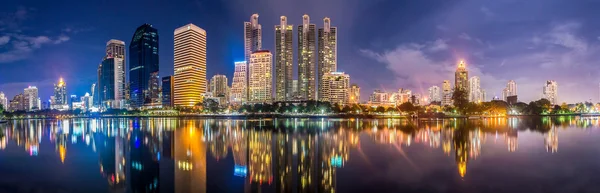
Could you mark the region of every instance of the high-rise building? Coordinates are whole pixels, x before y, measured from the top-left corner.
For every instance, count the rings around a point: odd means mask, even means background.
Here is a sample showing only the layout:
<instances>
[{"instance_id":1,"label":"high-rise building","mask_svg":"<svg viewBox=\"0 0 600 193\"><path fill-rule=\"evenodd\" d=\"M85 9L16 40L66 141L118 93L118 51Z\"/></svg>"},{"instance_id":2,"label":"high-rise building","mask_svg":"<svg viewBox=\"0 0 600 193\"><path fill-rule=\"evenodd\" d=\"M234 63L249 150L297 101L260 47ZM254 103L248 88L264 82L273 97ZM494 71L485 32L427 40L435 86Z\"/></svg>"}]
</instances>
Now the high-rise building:
<instances>
[{"instance_id":1,"label":"high-rise building","mask_svg":"<svg viewBox=\"0 0 600 193\"><path fill-rule=\"evenodd\" d=\"M66 83L64 82L62 78L61 77L58 83L54 85L54 99L51 108L53 109L64 110L68 109L68 103Z\"/></svg>"},{"instance_id":2,"label":"high-rise building","mask_svg":"<svg viewBox=\"0 0 600 193\"><path fill-rule=\"evenodd\" d=\"M293 74L293 26L287 23L287 17L281 15L280 20L280 25L275 26L275 85L275 101L281 101L290 100L293 96Z\"/></svg>"},{"instance_id":3,"label":"high-rise building","mask_svg":"<svg viewBox=\"0 0 600 193\"><path fill-rule=\"evenodd\" d=\"M401 105L402 103L411 102L412 95L412 91L409 89L400 88L397 93L396 93L391 94L393 95L390 100L397 105Z\"/></svg>"},{"instance_id":4,"label":"high-rise building","mask_svg":"<svg viewBox=\"0 0 600 193\"><path fill-rule=\"evenodd\" d=\"M219 104L223 105L227 104L229 97L229 91L228 80L226 76L224 75L216 74L211 78L210 83L210 89L213 95L213 97L215 97L219 99Z\"/></svg>"},{"instance_id":5,"label":"high-rise building","mask_svg":"<svg viewBox=\"0 0 600 193\"><path fill-rule=\"evenodd\" d=\"M129 63L130 103L131 107L138 108L142 107L143 105L158 100L152 97L158 97L158 86L152 86L154 82L158 83L157 78L159 70L159 38L157 30L149 24L144 24L137 28L132 38L129 48Z\"/></svg>"},{"instance_id":6,"label":"high-rise building","mask_svg":"<svg viewBox=\"0 0 600 193\"><path fill-rule=\"evenodd\" d=\"M39 102L40 103L38 95L38 89L34 86L29 86L29 87L24 89L25 104L24 105L25 110L30 111L35 110L39 110L40 108Z\"/></svg>"},{"instance_id":7,"label":"high-rise building","mask_svg":"<svg viewBox=\"0 0 600 193\"><path fill-rule=\"evenodd\" d=\"M468 71L466 68L466 63L465 65L464 61L460 61L460 63L459 63L455 73L455 90L461 90L467 92L468 95L469 89L468 75Z\"/></svg>"},{"instance_id":8,"label":"high-rise building","mask_svg":"<svg viewBox=\"0 0 600 193\"><path fill-rule=\"evenodd\" d=\"M255 51L251 56L249 68L249 86L250 97L248 101L252 103L270 103L272 99L272 54L267 50Z\"/></svg>"},{"instance_id":9,"label":"high-rise building","mask_svg":"<svg viewBox=\"0 0 600 193\"><path fill-rule=\"evenodd\" d=\"M126 66L125 61L125 43L120 40L111 39L106 45L106 52L98 69L98 104L105 108L125 108L125 84L126 86L125 70Z\"/></svg>"},{"instance_id":10,"label":"high-rise building","mask_svg":"<svg viewBox=\"0 0 600 193\"><path fill-rule=\"evenodd\" d=\"M395 103L393 101L393 93L385 92L377 89L375 90L374 90L369 99L369 103L373 105L395 105Z\"/></svg>"},{"instance_id":11,"label":"high-rise building","mask_svg":"<svg viewBox=\"0 0 600 193\"><path fill-rule=\"evenodd\" d=\"M442 106L451 105L452 105L452 87L450 81L451 80L444 80L442 86Z\"/></svg>"},{"instance_id":12,"label":"high-rise building","mask_svg":"<svg viewBox=\"0 0 600 193\"><path fill-rule=\"evenodd\" d=\"M483 102L482 95L480 84L480 79L478 76L474 76L469 79L469 101L472 102Z\"/></svg>"},{"instance_id":13,"label":"high-rise building","mask_svg":"<svg viewBox=\"0 0 600 193\"><path fill-rule=\"evenodd\" d=\"M251 54L256 51L262 50L262 27L258 22L259 14L252 14L249 22L244 22L244 39L245 55L245 59L247 68L249 68L249 65ZM249 76L247 73L246 78L246 89L249 90ZM245 97L247 101L249 98L249 93L250 92L246 91L247 96Z\"/></svg>"},{"instance_id":14,"label":"high-rise building","mask_svg":"<svg viewBox=\"0 0 600 193\"><path fill-rule=\"evenodd\" d=\"M315 59L316 51L315 24L310 24L310 19L308 15L303 15L303 24L298 26L298 71L298 95L301 100L316 100L316 88L315 90L316 82L316 68Z\"/></svg>"},{"instance_id":15,"label":"high-rise building","mask_svg":"<svg viewBox=\"0 0 600 193\"><path fill-rule=\"evenodd\" d=\"M89 92L88 94L86 91L85 95L80 98L81 103L82 102L85 109L85 110L89 110L93 105L93 99Z\"/></svg>"},{"instance_id":16,"label":"high-rise building","mask_svg":"<svg viewBox=\"0 0 600 193\"><path fill-rule=\"evenodd\" d=\"M349 104L359 104L360 102L360 87L356 84L352 84L349 89Z\"/></svg>"},{"instance_id":17,"label":"high-rise building","mask_svg":"<svg viewBox=\"0 0 600 193\"><path fill-rule=\"evenodd\" d=\"M0 92L0 105L2 105L2 106L6 111L9 107L8 104L8 100L6 96L3 92Z\"/></svg>"},{"instance_id":18,"label":"high-rise building","mask_svg":"<svg viewBox=\"0 0 600 193\"><path fill-rule=\"evenodd\" d=\"M558 86L556 81L552 80L548 80L544 86L543 90L543 94L544 98L548 100L554 105L559 104L558 101Z\"/></svg>"},{"instance_id":19,"label":"high-rise building","mask_svg":"<svg viewBox=\"0 0 600 193\"><path fill-rule=\"evenodd\" d=\"M337 27L331 27L331 22L330 18L326 17L323 20L324 24L323 28L318 28L318 57L319 79L318 83L319 91L319 100L325 100L321 95L325 92L322 88L324 79L324 75L328 73L337 71Z\"/></svg>"},{"instance_id":20,"label":"high-rise building","mask_svg":"<svg viewBox=\"0 0 600 193\"><path fill-rule=\"evenodd\" d=\"M246 102L248 89L247 91L247 76L248 72L247 67L247 63L246 61L243 61L239 62L235 62L234 73L232 81L231 92L230 101L231 103L240 104Z\"/></svg>"},{"instance_id":21,"label":"high-rise building","mask_svg":"<svg viewBox=\"0 0 600 193\"><path fill-rule=\"evenodd\" d=\"M442 97L440 95L440 88L437 86L433 86L428 89L429 95L429 101L432 102L440 102L442 101Z\"/></svg>"},{"instance_id":22,"label":"high-rise building","mask_svg":"<svg viewBox=\"0 0 600 193\"><path fill-rule=\"evenodd\" d=\"M340 105L344 105L349 103L349 98L350 76L342 72L329 72L324 74L322 78L323 82L321 91L322 91L321 100L329 102L333 104L336 103Z\"/></svg>"},{"instance_id":23,"label":"high-rise building","mask_svg":"<svg viewBox=\"0 0 600 193\"><path fill-rule=\"evenodd\" d=\"M514 80L510 80L507 84L508 92L508 96L516 96L517 94L517 85L515 81Z\"/></svg>"},{"instance_id":24,"label":"high-rise building","mask_svg":"<svg viewBox=\"0 0 600 193\"><path fill-rule=\"evenodd\" d=\"M174 82L173 80L173 76L167 76L162 78L162 91L161 89L162 95L162 106L165 107L172 107L173 105L173 96L174 98L173 87Z\"/></svg>"},{"instance_id":25,"label":"high-rise building","mask_svg":"<svg viewBox=\"0 0 600 193\"><path fill-rule=\"evenodd\" d=\"M207 68L206 53L207 49L206 44L206 31L193 24L189 24L178 28L174 32L174 85L174 106L184 106L191 107L200 102L202 102L202 96L206 91L207 87L206 76L206 66Z\"/></svg>"}]
</instances>

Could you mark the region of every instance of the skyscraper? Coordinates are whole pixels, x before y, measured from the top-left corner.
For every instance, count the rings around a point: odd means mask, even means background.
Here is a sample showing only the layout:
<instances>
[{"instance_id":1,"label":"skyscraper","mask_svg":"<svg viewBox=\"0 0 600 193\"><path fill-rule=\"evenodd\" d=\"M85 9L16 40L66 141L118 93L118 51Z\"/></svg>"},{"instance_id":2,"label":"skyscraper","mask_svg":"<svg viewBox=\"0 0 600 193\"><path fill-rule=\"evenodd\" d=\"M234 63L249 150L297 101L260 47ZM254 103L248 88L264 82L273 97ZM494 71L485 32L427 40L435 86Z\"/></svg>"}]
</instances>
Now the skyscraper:
<instances>
[{"instance_id":1,"label":"skyscraper","mask_svg":"<svg viewBox=\"0 0 600 193\"><path fill-rule=\"evenodd\" d=\"M276 95L275 100L280 101L290 100L293 96L293 78L292 74L293 70L293 25L288 25L286 16L280 16L280 25L275 25L275 45L276 49L275 58L275 87L275 91Z\"/></svg>"},{"instance_id":2,"label":"skyscraper","mask_svg":"<svg viewBox=\"0 0 600 193\"><path fill-rule=\"evenodd\" d=\"M272 54L267 50L255 51L251 56L249 68L249 86L250 97L248 101L252 103L270 103L272 98Z\"/></svg>"},{"instance_id":3,"label":"skyscraper","mask_svg":"<svg viewBox=\"0 0 600 193\"><path fill-rule=\"evenodd\" d=\"M249 68L250 58L252 53L262 49L262 27L258 22L259 14L253 14L250 18L250 22L244 22L244 39L245 55L245 59L247 68ZM247 73L246 78L246 89L249 90L249 76ZM249 99L249 93L250 92L246 91L246 99Z\"/></svg>"},{"instance_id":4,"label":"skyscraper","mask_svg":"<svg viewBox=\"0 0 600 193\"><path fill-rule=\"evenodd\" d=\"M480 79L478 76L474 76L469 79L469 101L472 102L481 102L483 101L482 96L482 94L480 86Z\"/></svg>"},{"instance_id":5,"label":"skyscraper","mask_svg":"<svg viewBox=\"0 0 600 193\"><path fill-rule=\"evenodd\" d=\"M319 89L319 100L325 100L321 95L327 91L322 89L324 79L324 75L328 73L337 71L337 27L331 27L331 23L330 18L326 17L323 19L324 27L318 29L318 42L319 46L318 49L318 57L319 79L318 83Z\"/></svg>"},{"instance_id":6,"label":"skyscraper","mask_svg":"<svg viewBox=\"0 0 600 193\"><path fill-rule=\"evenodd\" d=\"M154 102L158 96L158 86L152 86L155 82L157 83L156 77L158 77L159 67L159 38L157 30L149 24L144 24L137 28L132 38L129 48L129 71L130 93L130 102L132 107L139 108L145 104Z\"/></svg>"},{"instance_id":7,"label":"skyscraper","mask_svg":"<svg viewBox=\"0 0 600 193\"><path fill-rule=\"evenodd\" d=\"M173 105L173 96L174 98L173 89L173 85L174 81L173 80L173 76L167 76L162 78L162 106L165 107L172 107Z\"/></svg>"},{"instance_id":8,"label":"skyscraper","mask_svg":"<svg viewBox=\"0 0 600 193\"><path fill-rule=\"evenodd\" d=\"M508 94L508 96L516 96L517 94L517 85L515 81L514 80L510 80L507 84Z\"/></svg>"},{"instance_id":9,"label":"skyscraper","mask_svg":"<svg viewBox=\"0 0 600 193\"><path fill-rule=\"evenodd\" d=\"M315 55L316 49L315 28L316 28L315 24L310 24L310 19L308 15L303 15L303 24L298 26L298 94L301 100L316 100L316 92L315 88L316 80L316 74Z\"/></svg>"},{"instance_id":10,"label":"skyscraper","mask_svg":"<svg viewBox=\"0 0 600 193\"><path fill-rule=\"evenodd\" d=\"M52 105L67 105L68 100L67 96L66 83L64 82L62 78L61 77L58 83L54 85L54 104Z\"/></svg>"},{"instance_id":11,"label":"skyscraper","mask_svg":"<svg viewBox=\"0 0 600 193\"><path fill-rule=\"evenodd\" d=\"M554 105L558 104L558 86L556 81L552 80L548 80L544 86L543 90L543 94L544 98L548 100Z\"/></svg>"},{"instance_id":12,"label":"skyscraper","mask_svg":"<svg viewBox=\"0 0 600 193\"><path fill-rule=\"evenodd\" d=\"M112 39L106 43L106 52L101 63L98 68L98 100L102 107L107 108L125 108L125 103L124 97L125 93L125 70L126 66L125 61L125 42L118 40Z\"/></svg>"},{"instance_id":13,"label":"skyscraper","mask_svg":"<svg viewBox=\"0 0 600 193\"><path fill-rule=\"evenodd\" d=\"M360 102L360 87L356 84L352 84L349 89L349 104L359 104Z\"/></svg>"},{"instance_id":14,"label":"skyscraper","mask_svg":"<svg viewBox=\"0 0 600 193\"><path fill-rule=\"evenodd\" d=\"M246 61L243 61L239 62L235 62L234 73L232 82L231 93L231 97L230 102L233 103L239 104L243 103L247 101L248 90L247 89L247 76L248 72L247 67L247 63Z\"/></svg>"},{"instance_id":15,"label":"skyscraper","mask_svg":"<svg viewBox=\"0 0 600 193\"><path fill-rule=\"evenodd\" d=\"M22 93L21 93L17 95L11 100L10 101L9 108L7 108L11 111L23 111L27 110L26 107L25 103L26 103L25 95Z\"/></svg>"},{"instance_id":16,"label":"skyscraper","mask_svg":"<svg viewBox=\"0 0 600 193\"><path fill-rule=\"evenodd\" d=\"M30 111L35 110L39 110L40 108L38 95L38 91L37 87L33 86L29 86L29 87L24 89L25 105L24 103L25 110Z\"/></svg>"},{"instance_id":17,"label":"skyscraper","mask_svg":"<svg viewBox=\"0 0 600 193\"><path fill-rule=\"evenodd\" d=\"M202 94L204 94L207 88L206 77L206 49L206 31L193 24L189 24L178 28L174 32L174 106L183 106L192 107L197 103L202 102Z\"/></svg>"},{"instance_id":18,"label":"skyscraper","mask_svg":"<svg viewBox=\"0 0 600 193\"><path fill-rule=\"evenodd\" d=\"M463 62L465 61L460 61L460 62L455 73L455 90L461 90L467 92L467 95L469 91L468 72L466 68L466 64Z\"/></svg>"},{"instance_id":19,"label":"skyscraper","mask_svg":"<svg viewBox=\"0 0 600 193\"><path fill-rule=\"evenodd\" d=\"M429 101L432 102L441 102L440 89L438 86L433 86L428 89L429 95Z\"/></svg>"},{"instance_id":20,"label":"skyscraper","mask_svg":"<svg viewBox=\"0 0 600 193\"><path fill-rule=\"evenodd\" d=\"M442 106L451 105L452 105L452 92L450 80L445 80L443 81L442 90Z\"/></svg>"},{"instance_id":21,"label":"skyscraper","mask_svg":"<svg viewBox=\"0 0 600 193\"><path fill-rule=\"evenodd\" d=\"M344 105L349 103L349 98L350 76L342 72L329 72L324 74L321 80L323 81L322 87L323 85L321 100L329 102L333 104L337 103L340 105Z\"/></svg>"},{"instance_id":22,"label":"skyscraper","mask_svg":"<svg viewBox=\"0 0 600 193\"><path fill-rule=\"evenodd\" d=\"M210 81L211 89L210 89L214 97L220 98L219 99L219 104L223 105L227 104L229 97L229 91L228 80L226 76L224 75L217 74L212 77Z\"/></svg>"}]
</instances>

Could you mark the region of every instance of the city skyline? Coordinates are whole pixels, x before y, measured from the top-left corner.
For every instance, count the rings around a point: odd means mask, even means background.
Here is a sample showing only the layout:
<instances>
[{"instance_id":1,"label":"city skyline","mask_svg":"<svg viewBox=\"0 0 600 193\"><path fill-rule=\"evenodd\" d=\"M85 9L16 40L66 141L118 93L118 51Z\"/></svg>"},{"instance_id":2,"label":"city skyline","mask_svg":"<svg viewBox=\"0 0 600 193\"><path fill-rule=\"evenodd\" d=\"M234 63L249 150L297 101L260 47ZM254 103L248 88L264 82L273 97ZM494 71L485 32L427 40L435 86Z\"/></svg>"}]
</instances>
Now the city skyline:
<instances>
[{"instance_id":1,"label":"city skyline","mask_svg":"<svg viewBox=\"0 0 600 193\"><path fill-rule=\"evenodd\" d=\"M320 19L330 16L340 31L338 61L339 70L351 75L353 82L359 85L363 96L368 96L375 89L395 90L399 88L407 88L424 95L429 87L453 76L449 67L454 68L457 60L464 59L468 64L469 73L481 77L481 88L487 91L488 99L501 96L508 80L515 80L519 85L519 101L538 100L545 80L555 80L562 85L559 95L560 102L570 103L588 101L598 102L597 89L582 89L600 81L592 75L599 70L591 64L590 54L598 49L597 34L587 29L595 27L587 21L593 17L576 14L572 11L575 7L584 8L584 4L563 6L570 8L554 13L551 7L561 7L561 3L548 5L538 13L526 13L535 3L528 3L513 11L521 16L525 15L544 20L529 32L519 32L525 27L516 24L515 28L502 28L514 38L473 29L474 27L497 24L510 19L508 11L500 6L484 2L466 2L459 4L447 3L439 6L439 13L424 12L433 18L446 17L447 25L443 22L401 23L408 27L405 34L397 35L400 31L396 26L389 26L374 35L367 35L367 29L383 24L381 22L367 23L363 20L352 21L346 20L362 13L342 13L337 9L309 9L317 5L313 0L299 6L285 2L278 4L282 9L274 12L265 8L263 2L240 10L228 10L234 3L213 2L193 9L206 9L211 6L227 10L222 13L209 12L205 15L230 14L220 22L196 20L192 22L216 35L215 39L207 39L209 51L207 77L220 73L231 79L233 72L233 61L243 61L243 40L240 23L254 13L261 14L260 24L264 27L261 43L265 49L274 51L274 27L282 14L287 16L290 24L301 24L301 15L307 13L320 29ZM155 16L125 19L118 29L108 30L102 22L92 30L90 26L76 25L72 23L88 23L94 11L83 9L90 12L77 19L46 17L50 12L42 5L30 5L10 1L0 11L17 20L9 26L3 17L1 36L4 41L0 66L0 88L10 99L29 85L38 87L40 97L44 102L52 93L52 83L62 76L69 85L69 95L74 94L80 96L89 91L98 62L98 48L109 39L129 40L137 25L151 23L161 32L167 32L198 17L185 11L181 19L166 23ZM160 40L160 77L170 75L172 64L172 40L167 36ZM365 2L361 2L356 5L340 5L339 9L357 10L357 6L379 8L383 6L399 8L403 5L423 9L424 4L404 2L395 3L387 2L382 5L375 5ZM35 41L24 37L40 37L38 44L31 44L32 51L15 59L14 42ZM45 72L32 72L34 76L18 77L26 70L40 65L53 65L52 69ZM464 16L458 12L468 12L482 16L466 24L456 22ZM46 25L39 22L58 24L46 32L32 30ZM378 13L365 13L365 18L371 20L383 18ZM410 36L430 28L435 34L426 33L421 36ZM398 58L420 59L405 64L409 61L397 61ZM223 25L224 34L215 34L221 32L216 25ZM579 65L579 68L562 69L571 65ZM543 19L552 12L557 17ZM544 72L529 76L525 72L535 72ZM415 57L392 57L404 54ZM339 5L334 2L326 2L327 5ZM155 9L160 5L151 5L149 9ZM425 16L417 15L410 17L417 19ZM503 40L523 40L518 43ZM354 41L362 36L364 40ZM515 52L516 49L528 55ZM570 60L560 60L560 56ZM298 11L289 7L298 7Z\"/></svg>"}]
</instances>

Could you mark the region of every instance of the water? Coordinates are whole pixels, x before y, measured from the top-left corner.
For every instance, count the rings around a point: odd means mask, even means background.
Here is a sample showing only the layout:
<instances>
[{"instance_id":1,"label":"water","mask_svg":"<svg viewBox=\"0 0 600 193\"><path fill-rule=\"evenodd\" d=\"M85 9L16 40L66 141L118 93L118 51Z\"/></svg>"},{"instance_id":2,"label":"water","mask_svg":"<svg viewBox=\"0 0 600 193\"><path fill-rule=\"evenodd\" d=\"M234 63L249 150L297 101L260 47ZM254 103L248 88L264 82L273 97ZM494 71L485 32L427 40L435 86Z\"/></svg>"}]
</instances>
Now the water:
<instances>
[{"instance_id":1,"label":"water","mask_svg":"<svg viewBox=\"0 0 600 193\"><path fill-rule=\"evenodd\" d=\"M16 121L0 126L0 192L243 192L529 192L600 192L600 185L595 178L600 172L600 133L598 120L569 117L541 118L470 120L411 121L395 119L368 120L362 119L282 119L275 120L177 119L89 119Z\"/></svg>"}]
</instances>

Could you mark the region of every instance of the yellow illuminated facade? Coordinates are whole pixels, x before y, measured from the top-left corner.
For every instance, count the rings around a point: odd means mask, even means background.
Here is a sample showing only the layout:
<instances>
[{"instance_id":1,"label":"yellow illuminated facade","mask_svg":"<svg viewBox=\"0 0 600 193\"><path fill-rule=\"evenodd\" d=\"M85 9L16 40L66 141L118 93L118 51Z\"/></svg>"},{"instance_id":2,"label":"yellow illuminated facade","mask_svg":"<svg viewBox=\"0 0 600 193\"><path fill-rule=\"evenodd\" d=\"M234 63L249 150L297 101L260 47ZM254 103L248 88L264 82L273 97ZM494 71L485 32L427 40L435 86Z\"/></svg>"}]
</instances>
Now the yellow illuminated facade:
<instances>
[{"instance_id":1,"label":"yellow illuminated facade","mask_svg":"<svg viewBox=\"0 0 600 193\"><path fill-rule=\"evenodd\" d=\"M463 90L467 92L469 91L468 71L467 71L465 62L464 61L460 61L460 62L455 73L455 89L458 90Z\"/></svg>"},{"instance_id":2,"label":"yellow illuminated facade","mask_svg":"<svg viewBox=\"0 0 600 193\"><path fill-rule=\"evenodd\" d=\"M207 87L206 76L206 31L193 24L188 24L175 30L174 35L174 97L174 106L182 106L191 107L202 101L202 96L206 91Z\"/></svg>"},{"instance_id":3,"label":"yellow illuminated facade","mask_svg":"<svg viewBox=\"0 0 600 193\"><path fill-rule=\"evenodd\" d=\"M250 58L249 73L249 90L250 94L249 103L270 103L272 100L272 55L269 51L265 50L261 50L253 53Z\"/></svg>"}]
</instances>

